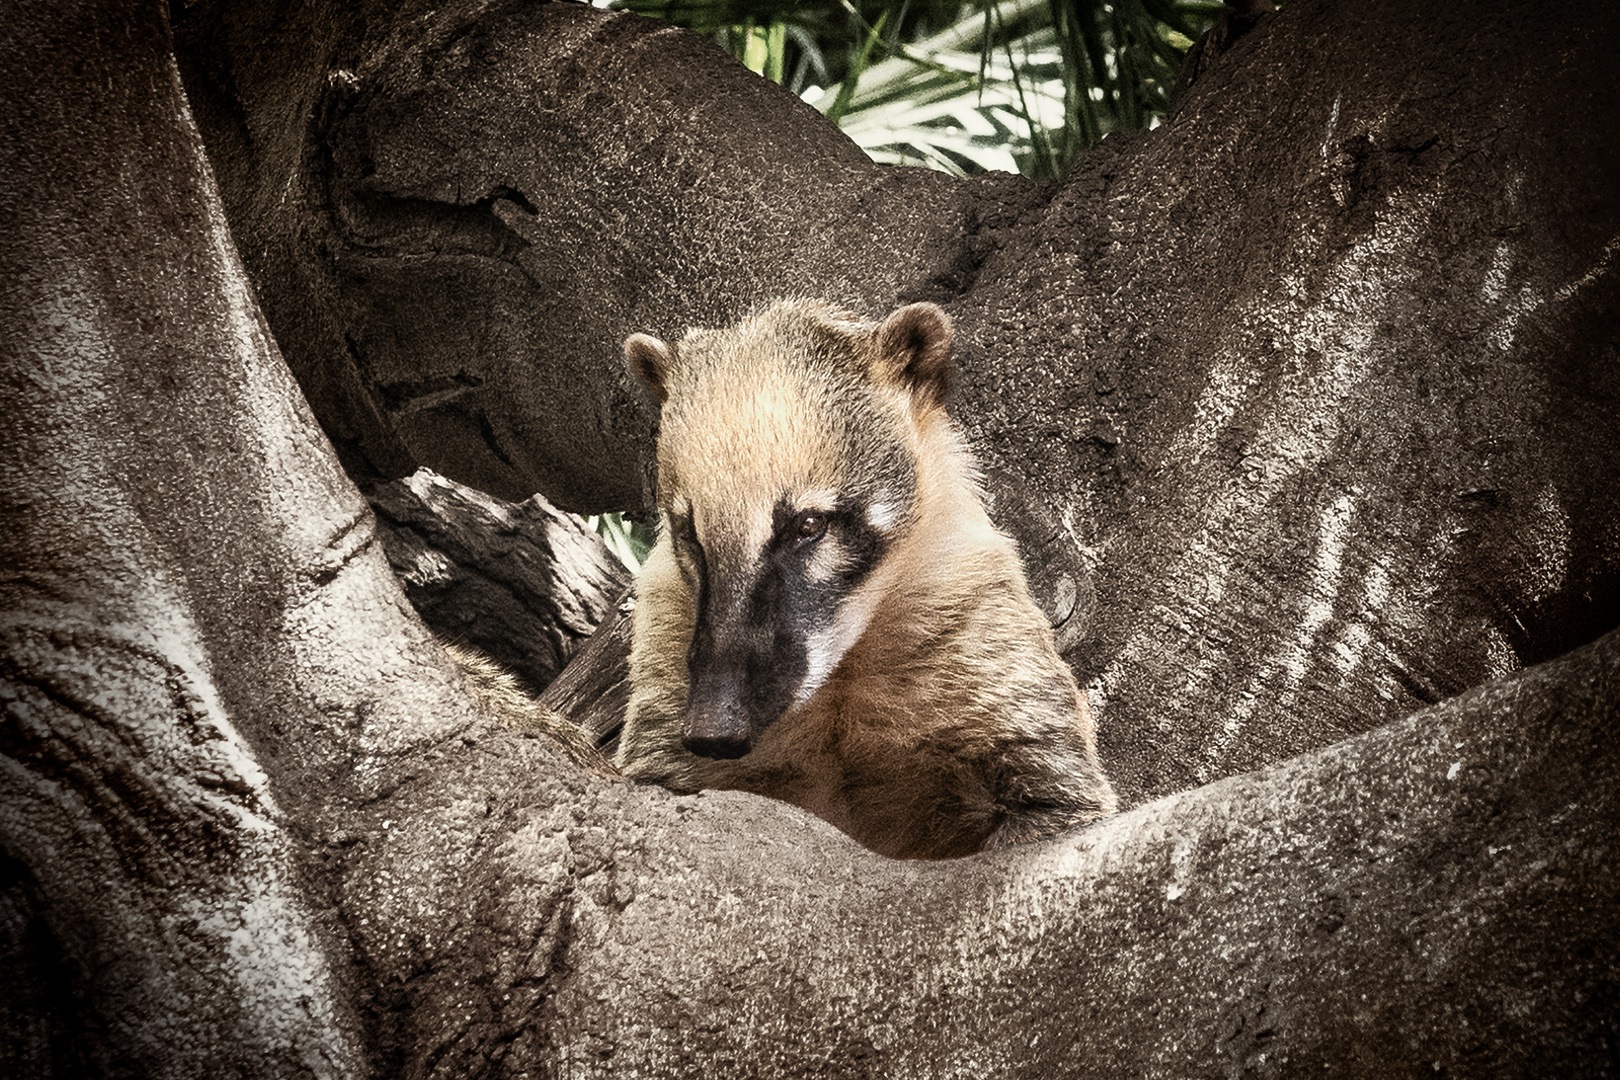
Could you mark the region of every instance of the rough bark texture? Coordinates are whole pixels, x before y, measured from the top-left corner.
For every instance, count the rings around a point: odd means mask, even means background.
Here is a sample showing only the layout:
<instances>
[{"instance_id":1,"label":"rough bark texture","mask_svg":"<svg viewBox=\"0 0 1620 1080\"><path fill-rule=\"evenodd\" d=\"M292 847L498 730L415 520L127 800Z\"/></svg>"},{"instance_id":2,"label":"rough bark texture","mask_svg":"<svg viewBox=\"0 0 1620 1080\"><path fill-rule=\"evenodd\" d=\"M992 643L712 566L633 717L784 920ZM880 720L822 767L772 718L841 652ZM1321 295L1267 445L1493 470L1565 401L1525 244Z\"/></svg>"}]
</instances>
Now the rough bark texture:
<instances>
[{"instance_id":1,"label":"rough bark texture","mask_svg":"<svg viewBox=\"0 0 1620 1080\"><path fill-rule=\"evenodd\" d=\"M966 231L975 191L1022 188L1014 177L982 181L961 192L946 177L917 170L881 170L810 108L726 59L713 44L652 21L561 4L468 4L452 7L373 4L365 25L278 6L198 5L179 27L189 80L242 244L288 357L353 472L401 475L417 463L512 500L539 490L565 509L633 508L647 500L652 412L618 360L621 340L636 329L677 337L686 325L728 323L764 295L829 295L864 309L885 305L911 279L951 273L952 237Z\"/></svg>"},{"instance_id":2,"label":"rough bark texture","mask_svg":"<svg viewBox=\"0 0 1620 1080\"><path fill-rule=\"evenodd\" d=\"M686 37L582 9L528 4L471 9L187 8L191 72L240 245L322 415L348 416L344 461L404 463L435 439L430 398L390 416L333 341L404 342L378 323L388 291L429 305L438 286L403 284L413 261L403 210L478 206L527 242L504 274L548 315L502 314L488 334L545 332L478 389L488 419L566 360L582 385L556 397L566 438L525 450L504 419L443 447L472 473L520 486L562 466L571 440L593 460L566 482L610 500L640 492L641 468L601 454L609 433L636 428L609 344L641 317L668 333L791 287L879 309L903 295L948 300L963 343L958 415L1059 524L1098 599L1091 628L1072 654L1093 683L1118 775L1142 797L1314 748L1296 758L1154 801L1071 838L946 864L889 863L793 809L735 793L679 798L569 767L550 745L481 717L393 582L362 500L315 427L255 308L188 112L157 6L25 4L0 26L5 135L0 145L0 356L8 422L0 430L0 1023L14 1073L151 1076L1617 1075L1617 634L1508 676L1613 624L1616 574L1616 85L1606 76L1613 12L1538 4L1449 15L1413 5L1302 3L1265 19L1202 75L1174 124L1103 149L1063 188L878 172L793 101L751 82ZM1415 702L1475 688L1406 717Z\"/></svg>"},{"instance_id":3,"label":"rough bark texture","mask_svg":"<svg viewBox=\"0 0 1620 1080\"><path fill-rule=\"evenodd\" d=\"M982 272L971 300L982 314L983 378L964 392L985 443L1032 474L1057 480L1049 489L1098 565L1096 635L1073 656L1097 695L1103 744L1126 786L1161 793L1291 755L1563 650L1616 624L1620 490L1608 481L1620 456L1615 364L1620 148L1611 119L1617 93L1592 53L1612 14L1508 5L1452 11L1303 4L1249 34L1198 84L1170 127L1103 154L1056 199L1035 235ZM1015 411L997 387L1033 356L1074 357L1074 367Z\"/></svg>"},{"instance_id":4,"label":"rough bark texture","mask_svg":"<svg viewBox=\"0 0 1620 1080\"><path fill-rule=\"evenodd\" d=\"M321 894L318 856L305 842L338 807L320 799L325 778L349 786L363 714L386 728L397 721L398 696L372 691L358 714L360 673L399 671L410 639L373 551L364 503L337 467L274 350L243 276L182 94L161 15L148 7L51 5L10 10L0 39L7 135L0 143L0 198L9 216L0 238L0 338L7 420L0 429L4 727L0 737L0 843L4 843L7 1025L0 1044L22 1075L329 1075L358 1072L368 1056L342 930ZM353 660L385 643L388 658L369 669Z\"/></svg>"},{"instance_id":5,"label":"rough bark texture","mask_svg":"<svg viewBox=\"0 0 1620 1080\"><path fill-rule=\"evenodd\" d=\"M1614 1076L1620 984L1619 886L1607 865L1620 821L1611 727L1620 679L1620 636L1612 635L1564 660L1467 694L1381 730L1269 769L1158 801L1065 840L954 864L889 864L781 811L753 817L750 858L738 858L733 820L752 805L737 794L670 802L683 824L612 855L612 883L580 889L552 971L565 971L545 1003L554 1075L637 1076L1521 1076ZM583 863L599 842L586 830L567 830L568 850ZM531 841L539 860L553 837Z\"/></svg>"}]
</instances>

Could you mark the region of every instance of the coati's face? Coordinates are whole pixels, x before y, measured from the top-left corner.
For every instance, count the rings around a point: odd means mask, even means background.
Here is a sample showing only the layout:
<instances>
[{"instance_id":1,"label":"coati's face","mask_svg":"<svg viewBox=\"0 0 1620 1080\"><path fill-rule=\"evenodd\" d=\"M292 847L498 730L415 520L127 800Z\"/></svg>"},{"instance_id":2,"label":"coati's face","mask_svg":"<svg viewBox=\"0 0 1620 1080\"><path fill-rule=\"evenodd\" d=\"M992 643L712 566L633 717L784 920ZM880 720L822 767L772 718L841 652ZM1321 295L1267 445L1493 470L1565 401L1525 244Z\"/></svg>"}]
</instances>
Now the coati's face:
<instances>
[{"instance_id":1,"label":"coati's face","mask_svg":"<svg viewBox=\"0 0 1620 1080\"><path fill-rule=\"evenodd\" d=\"M912 522L917 488L917 424L943 404L948 379L949 319L935 305L911 305L878 324L860 322L819 303L785 301L729 330L692 332L674 346L640 334L628 339L625 350L634 370L659 393L663 407L658 452L662 532L689 591L694 628L687 655L689 681L682 742L697 755L725 758L743 756L765 729L817 692L864 630L877 597L862 588Z\"/></svg>"}]
</instances>

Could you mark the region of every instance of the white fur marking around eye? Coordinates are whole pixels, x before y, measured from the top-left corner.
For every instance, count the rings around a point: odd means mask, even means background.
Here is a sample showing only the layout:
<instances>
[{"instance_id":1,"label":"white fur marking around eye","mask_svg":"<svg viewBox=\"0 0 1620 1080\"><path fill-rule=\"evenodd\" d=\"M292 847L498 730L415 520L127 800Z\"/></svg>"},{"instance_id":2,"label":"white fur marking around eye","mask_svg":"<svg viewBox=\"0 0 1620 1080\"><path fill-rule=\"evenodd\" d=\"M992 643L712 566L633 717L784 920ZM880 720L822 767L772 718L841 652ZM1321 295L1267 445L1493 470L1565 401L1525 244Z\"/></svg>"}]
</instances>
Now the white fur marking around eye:
<instances>
[{"instance_id":1,"label":"white fur marking around eye","mask_svg":"<svg viewBox=\"0 0 1620 1080\"><path fill-rule=\"evenodd\" d=\"M807 564L807 575L810 580L819 584L830 581L843 568L845 560L844 552L833 535L828 534L818 543Z\"/></svg>"},{"instance_id":2,"label":"white fur marking around eye","mask_svg":"<svg viewBox=\"0 0 1620 1080\"><path fill-rule=\"evenodd\" d=\"M883 590L876 582L869 581L841 605L831 625L823 630L809 635L806 645L807 662L805 675L794 697L794 706L803 705L824 684L847 652L860 638L869 623Z\"/></svg>"},{"instance_id":3,"label":"white fur marking around eye","mask_svg":"<svg viewBox=\"0 0 1620 1080\"><path fill-rule=\"evenodd\" d=\"M899 517L899 507L893 503L881 501L874 501L867 507L867 519L871 527L881 532L886 532L894 527Z\"/></svg>"}]
</instances>

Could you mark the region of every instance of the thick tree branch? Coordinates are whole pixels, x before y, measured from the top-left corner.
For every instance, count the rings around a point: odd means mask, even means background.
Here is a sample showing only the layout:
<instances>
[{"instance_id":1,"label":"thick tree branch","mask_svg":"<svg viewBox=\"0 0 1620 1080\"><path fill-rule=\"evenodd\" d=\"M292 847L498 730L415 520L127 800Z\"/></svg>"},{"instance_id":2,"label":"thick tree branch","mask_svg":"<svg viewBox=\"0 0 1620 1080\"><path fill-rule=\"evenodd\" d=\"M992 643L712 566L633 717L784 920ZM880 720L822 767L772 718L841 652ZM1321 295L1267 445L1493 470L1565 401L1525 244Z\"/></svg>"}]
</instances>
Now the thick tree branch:
<instances>
[{"instance_id":1,"label":"thick tree branch","mask_svg":"<svg viewBox=\"0 0 1620 1080\"><path fill-rule=\"evenodd\" d=\"M1609 731L1620 682L1620 636L1611 635L1577 653L1292 762L1161 800L1064 839L945 863L897 863L871 854L806 813L752 796L724 792L690 797L578 779L560 806L553 781L525 792L522 745L497 735L473 753L438 754L388 811L417 825L376 833L358 852L348 905L382 916L362 930L367 961L414 1006L405 1074L452 1076L493 1063L497 1075L913 1076L1328 1075L1599 1075L1610 1060L1620 942L1613 920L1620 894L1605 855L1620 827L1620 766ZM480 908L453 910L465 882L398 884L446 842L462 850ZM471 959L497 942L498 960ZM410 918L442 902L439 918Z\"/></svg>"},{"instance_id":2,"label":"thick tree branch","mask_svg":"<svg viewBox=\"0 0 1620 1080\"><path fill-rule=\"evenodd\" d=\"M364 513L275 352L236 262L155 9L110 4L23 9L0 36L9 138L0 145L0 198L22 210L0 237L0 349L10 421L1 431L4 725L0 738L0 911L6 998L31 1069L152 1075L1097 1073L1597 1073L1612 1066L1616 995L1614 718L1620 645L1612 634L1545 666L1485 683L1486 676L1595 632L1616 580L1612 351L1615 148L1569 117L1615 114L1599 22L1576 25L1553 4L1524 9L1517 40L1486 20L1458 63L1505 73L1441 117L1404 54L1447 39L1405 7L1288 7L1202 76L1177 127L1100 154L1058 196L1006 181L1034 216L959 278L898 257L884 278L865 261L962 227L974 198L930 178L913 217L886 218L892 187L831 232L803 286L873 283L856 300L950 280L966 343L961 408L996 460L1041 487L1097 580L1098 629L1077 656L1097 677L1120 768L1146 794L1316 746L1309 755L1162 800L1070 838L943 865L888 863L793 809L741 795L674 796L569 768L549 745L481 718L393 584ZM776 168L770 142L731 152L717 133L761 100L735 80L718 103L690 97L714 54L625 24L641 92L675 85L695 116L653 171L620 126L529 163L543 179L605 160L658 181L710 156L730 245L667 258L715 272L708 282L653 275L637 305L710 314L782 284L727 267L769 217L740 162ZM613 204L583 214L579 184L530 204L472 184L579 297L638 262L657 222L637 223L612 261L584 246ZM569 78L608 94L620 56L522 6L490 9L492 38L565 59L512 86L561 102ZM476 18L453 10L420 38L405 19L353 75L362 88L443 66ZM394 116L356 109L344 131L406 149L459 74ZM874 175L834 154L809 206L781 217L820 223ZM1345 41L1376 48L1388 71L1356 62L1318 85L1299 70ZM1239 53L1309 92L1239 94ZM610 341L632 307L568 323L555 342ZM1486 685L1358 738L1320 747L1470 681ZM1205 202L1130 211L1190 190ZM1540 103L1529 121L1501 120L1512 102ZM779 147L792 160L829 136Z\"/></svg>"}]
</instances>

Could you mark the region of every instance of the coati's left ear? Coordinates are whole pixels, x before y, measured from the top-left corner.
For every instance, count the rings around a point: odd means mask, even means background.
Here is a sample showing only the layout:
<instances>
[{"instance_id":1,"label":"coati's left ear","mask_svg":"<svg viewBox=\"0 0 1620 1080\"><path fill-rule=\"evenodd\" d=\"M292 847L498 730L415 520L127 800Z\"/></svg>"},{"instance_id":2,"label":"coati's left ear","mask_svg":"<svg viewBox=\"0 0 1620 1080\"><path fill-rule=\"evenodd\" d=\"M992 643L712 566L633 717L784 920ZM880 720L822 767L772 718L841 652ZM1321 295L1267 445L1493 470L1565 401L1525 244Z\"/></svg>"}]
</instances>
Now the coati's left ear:
<instances>
[{"instance_id":1,"label":"coati's left ear","mask_svg":"<svg viewBox=\"0 0 1620 1080\"><path fill-rule=\"evenodd\" d=\"M914 303L891 313L877 328L875 338L878 355L874 365L874 375L908 390L920 406L940 406L944 404L950 385L950 349L953 333L950 317L934 303Z\"/></svg>"},{"instance_id":2,"label":"coati's left ear","mask_svg":"<svg viewBox=\"0 0 1620 1080\"><path fill-rule=\"evenodd\" d=\"M668 400L667 380L674 363L674 349L669 343L645 333L637 333L629 336L624 343L624 353L629 367L641 380L658 394L660 405Z\"/></svg>"}]
</instances>

